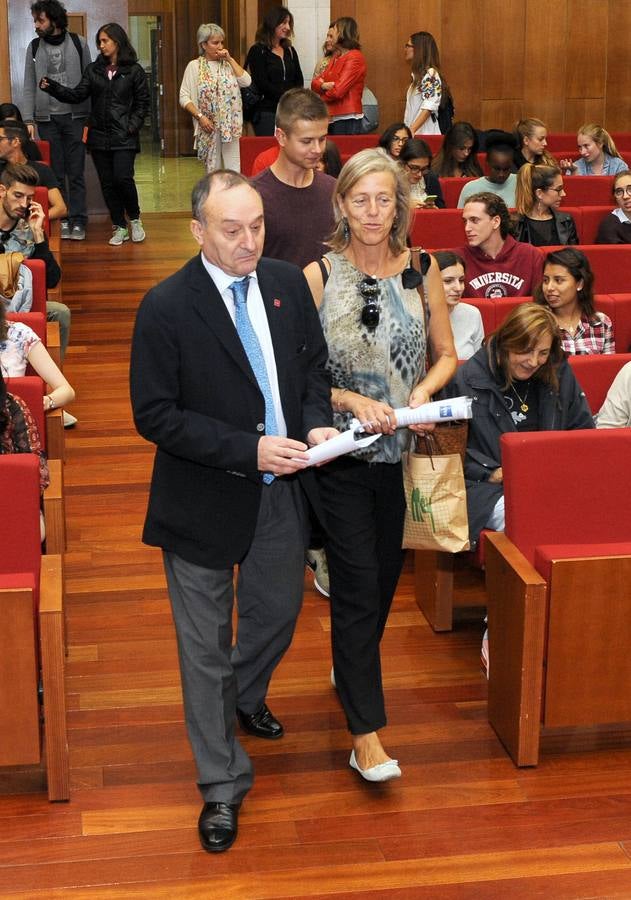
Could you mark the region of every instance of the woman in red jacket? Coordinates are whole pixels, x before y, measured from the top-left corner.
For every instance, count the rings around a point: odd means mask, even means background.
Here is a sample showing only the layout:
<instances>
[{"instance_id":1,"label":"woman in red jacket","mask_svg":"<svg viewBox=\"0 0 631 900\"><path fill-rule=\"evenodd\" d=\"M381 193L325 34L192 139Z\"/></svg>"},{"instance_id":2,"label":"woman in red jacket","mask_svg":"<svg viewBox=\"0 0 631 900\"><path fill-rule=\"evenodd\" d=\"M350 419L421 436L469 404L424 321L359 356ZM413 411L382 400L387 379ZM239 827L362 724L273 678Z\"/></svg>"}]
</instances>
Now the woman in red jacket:
<instances>
[{"instance_id":1,"label":"woman in red jacket","mask_svg":"<svg viewBox=\"0 0 631 900\"><path fill-rule=\"evenodd\" d=\"M326 102L330 117L329 134L359 134L361 129L360 124L363 117L362 97L367 69L365 59L360 49L358 23L352 17L341 17L335 21L332 28L335 41L331 61L324 71L312 80L312 89Z\"/></svg>"}]
</instances>

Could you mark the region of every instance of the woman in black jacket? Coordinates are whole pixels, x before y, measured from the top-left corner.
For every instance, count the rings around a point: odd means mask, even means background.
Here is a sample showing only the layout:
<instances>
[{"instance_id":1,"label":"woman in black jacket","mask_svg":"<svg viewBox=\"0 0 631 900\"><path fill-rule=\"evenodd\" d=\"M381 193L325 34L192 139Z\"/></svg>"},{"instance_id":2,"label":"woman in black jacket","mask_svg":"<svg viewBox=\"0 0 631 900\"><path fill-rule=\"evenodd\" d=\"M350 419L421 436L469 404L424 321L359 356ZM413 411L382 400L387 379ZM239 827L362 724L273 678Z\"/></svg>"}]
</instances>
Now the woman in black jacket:
<instances>
[{"instance_id":1,"label":"woman in black jacket","mask_svg":"<svg viewBox=\"0 0 631 900\"><path fill-rule=\"evenodd\" d=\"M144 240L145 234L140 217L138 195L134 178L134 159L140 148L139 132L151 105L145 72L137 61L137 55L122 27L114 22L101 27L97 32L96 43L100 53L95 62L87 66L79 83L73 89L47 78L40 80L40 88L63 102L79 103L91 97L91 109L87 144L93 158L103 193L113 224L113 234L108 243L117 246L130 239L126 216L131 226L131 240L137 242Z\"/></svg>"},{"instance_id":2,"label":"woman in black jacket","mask_svg":"<svg viewBox=\"0 0 631 900\"><path fill-rule=\"evenodd\" d=\"M524 302L514 308L486 345L462 365L446 389L448 397L465 395L473 399L473 417L470 421L464 469L471 545L476 546L481 529L504 530L503 479L500 446L501 435L509 432L587 429L595 426L584 394L565 358L558 327L552 312L534 303Z\"/></svg>"},{"instance_id":3,"label":"woman in black jacket","mask_svg":"<svg viewBox=\"0 0 631 900\"><path fill-rule=\"evenodd\" d=\"M558 209L565 194L561 172L558 168L545 165L536 165L525 163L518 172L515 200L517 215L515 222L515 240L538 246L561 245L574 245L580 243L573 216Z\"/></svg>"},{"instance_id":4,"label":"woman in black jacket","mask_svg":"<svg viewBox=\"0 0 631 900\"><path fill-rule=\"evenodd\" d=\"M263 19L256 33L256 43L250 47L244 66L251 73L253 84L261 95L261 99L252 118L252 122L256 136L273 136L275 128L275 116L277 104L284 93L294 87L304 87L304 81L297 53L291 43L294 22L293 15L286 7L276 6L269 10Z\"/></svg>"}]
</instances>

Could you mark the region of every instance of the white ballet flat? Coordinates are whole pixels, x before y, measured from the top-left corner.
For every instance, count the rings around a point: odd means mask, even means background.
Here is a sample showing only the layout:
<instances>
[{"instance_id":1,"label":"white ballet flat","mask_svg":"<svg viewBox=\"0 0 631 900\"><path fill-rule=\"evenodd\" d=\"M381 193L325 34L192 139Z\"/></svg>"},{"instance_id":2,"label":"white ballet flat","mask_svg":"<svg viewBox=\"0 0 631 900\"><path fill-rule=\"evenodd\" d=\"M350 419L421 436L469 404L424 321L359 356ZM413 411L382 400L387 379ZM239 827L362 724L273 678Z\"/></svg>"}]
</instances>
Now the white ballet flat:
<instances>
[{"instance_id":1,"label":"white ballet flat","mask_svg":"<svg viewBox=\"0 0 631 900\"><path fill-rule=\"evenodd\" d=\"M350 755L349 766L354 769L366 780L370 782L384 782L396 778L401 777L402 772L398 764L398 760L390 760L384 763L373 766L367 769L360 768L356 760L354 749Z\"/></svg>"}]
</instances>

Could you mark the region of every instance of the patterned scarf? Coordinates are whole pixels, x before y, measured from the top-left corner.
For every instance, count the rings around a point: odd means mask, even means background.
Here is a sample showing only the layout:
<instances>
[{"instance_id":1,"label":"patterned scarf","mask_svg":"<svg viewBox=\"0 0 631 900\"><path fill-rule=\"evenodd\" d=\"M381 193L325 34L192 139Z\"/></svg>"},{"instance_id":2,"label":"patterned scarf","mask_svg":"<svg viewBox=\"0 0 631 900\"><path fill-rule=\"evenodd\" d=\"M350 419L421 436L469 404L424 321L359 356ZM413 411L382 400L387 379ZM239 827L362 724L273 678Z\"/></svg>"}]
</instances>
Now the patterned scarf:
<instances>
[{"instance_id":1,"label":"patterned scarf","mask_svg":"<svg viewBox=\"0 0 631 900\"><path fill-rule=\"evenodd\" d=\"M228 62L222 59L212 66L204 56L199 58L199 93L198 104L201 113L212 121L217 136L223 142L229 142L241 136L243 124L241 94L236 78ZM197 135L198 158L205 159L208 155L215 136L200 128Z\"/></svg>"}]
</instances>

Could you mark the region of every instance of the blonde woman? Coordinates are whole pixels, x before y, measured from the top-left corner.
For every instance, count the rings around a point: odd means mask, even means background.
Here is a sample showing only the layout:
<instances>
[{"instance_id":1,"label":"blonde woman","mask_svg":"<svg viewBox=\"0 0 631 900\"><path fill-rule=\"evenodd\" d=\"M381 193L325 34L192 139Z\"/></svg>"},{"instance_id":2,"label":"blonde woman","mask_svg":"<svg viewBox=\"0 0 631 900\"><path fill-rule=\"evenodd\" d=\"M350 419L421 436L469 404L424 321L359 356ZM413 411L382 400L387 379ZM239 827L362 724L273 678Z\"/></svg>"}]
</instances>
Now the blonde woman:
<instances>
[{"instance_id":1,"label":"blonde woman","mask_svg":"<svg viewBox=\"0 0 631 900\"><path fill-rule=\"evenodd\" d=\"M575 162L569 159L564 159L560 161L561 168L565 174L590 175L615 175L628 168L627 163L621 158L613 140L609 134L602 126L595 124L586 124L580 128L577 137L577 142L580 159Z\"/></svg>"},{"instance_id":2,"label":"blonde woman","mask_svg":"<svg viewBox=\"0 0 631 900\"><path fill-rule=\"evenodd\" d=\"M409 189L402 168L379 149L357 152L342 168L333 197L336 226L329 245L332 250L304 270L318 310L329 350L328 368L332 379L331 399L337 428L345 429L355 416L369 431L383 436L368 449L352 453L317 470L326 523L325 546L329 568L334 679L345 712L352 742L350 766L369 782L385 781L402 775L398 762L387 755L378 732L386 723L379 648L403 562L402 539L405 504L401 459L411 437L406 429L396 430L395 407L425 403L448 382L456 368L456 356L441 279L436 262L427 258L428 267L424 281L430 314L428 332L417 288L422 276L412 268L406 241L409 218ZM425 372L426 343L431 345L433 365Z\"/></svg>"},{"instance_id":3,"label":"blonde woman","mask_svg":"<svg viewBox=\"0 0 631 900\"><path fill-rule=\"evenodd\" d=\"M515 136L517 143L514 160L517 170L526 163L538 165L557 166L557 162L547 149L547 127L544 122L537 118L531 117L518 121L515 126Z\"/></svg>"},{"instance_id":4,"label":"blonde woman","mask_svg":"<svg viewBox=\"0 0 631 900\"><path fill-rule=\"evenodd\" d=\"M225 34L218 24L201 24L196 35L201 55L187 65L180 89L179 104L194 118L194 144L199 159L204 161L207 173L222 168L240 171L239 139L243 129L243 118L240 88L251 85L251 77L230 54L224 46Z\"/></svg>"}]
</instances>

